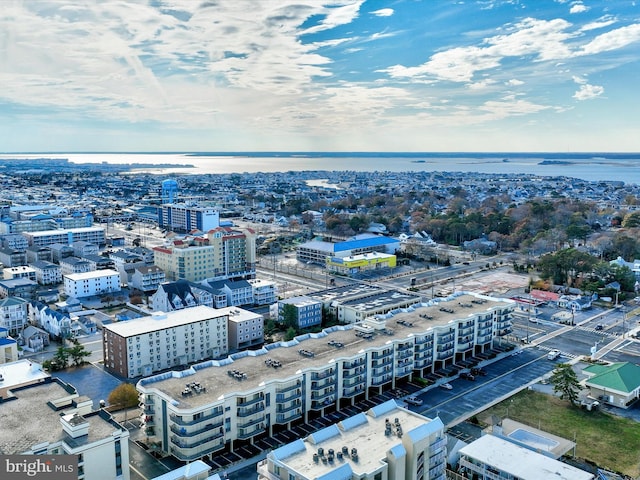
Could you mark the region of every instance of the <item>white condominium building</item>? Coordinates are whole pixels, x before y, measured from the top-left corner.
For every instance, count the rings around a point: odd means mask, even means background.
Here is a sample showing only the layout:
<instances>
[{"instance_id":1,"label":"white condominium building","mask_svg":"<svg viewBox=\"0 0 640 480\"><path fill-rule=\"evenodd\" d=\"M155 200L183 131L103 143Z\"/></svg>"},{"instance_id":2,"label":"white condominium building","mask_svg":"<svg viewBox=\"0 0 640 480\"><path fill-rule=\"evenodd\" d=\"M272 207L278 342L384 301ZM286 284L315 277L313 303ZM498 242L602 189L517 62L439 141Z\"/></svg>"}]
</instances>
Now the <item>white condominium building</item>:
<instances>
[{"instance_id":1,"label":"white condominium building","mask_svg":"<svg viewBox=\"0 0 640 480\"><path fill-rule=\"evenodd\" d=\"M443 424L439 418L431 419L397 406L393 399L368 411L356 415L268 453L266 459L258 465L259 480L309 480L334 478L360 480L444 480L447 456L447 442Z\"/></svg>"},{"instance_id":2,"label":"white condominium building","mask_svg":"<svg viewBox=\"0 0 640 480\"><path fill-rule=\"evenodd\" d=\"M70 274L63 276L64 282L64 290L66 295L71 297L80 298L108 293L119 292L121 289L119 272L112 270L98 270L84 273Z\"/></svg>"},{"instance_id":3,"label":"white condominium building","mask_svg":"<svg viewBox=\"0 0 640 480\"><path fill-rule=\"evenodd\" d=\"M303 335L291 341L267 345L260 350L239 352L223 360L208 361L186 370L163 373L138 381L137 388L145 407L148 437L162 451L186 462L211 455L229 445L288 429L293 422L304 422L354 404L409 380L414 376L424 377L433 372L490 351L495 340L511 331L511 315L515 302L472 294L461 294L382 319L373 319L369 325L350 325L331 327L320 333Z\"/></svg>"}]
</instances>

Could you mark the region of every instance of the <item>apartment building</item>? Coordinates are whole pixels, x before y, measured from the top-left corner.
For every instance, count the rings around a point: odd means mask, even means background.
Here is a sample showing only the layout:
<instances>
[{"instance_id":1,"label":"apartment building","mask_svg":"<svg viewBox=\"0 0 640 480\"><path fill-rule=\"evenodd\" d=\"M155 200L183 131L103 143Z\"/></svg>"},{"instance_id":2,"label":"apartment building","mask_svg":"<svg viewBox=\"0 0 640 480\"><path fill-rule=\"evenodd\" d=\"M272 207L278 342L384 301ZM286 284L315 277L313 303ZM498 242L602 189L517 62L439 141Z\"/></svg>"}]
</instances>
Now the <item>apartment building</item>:
<instances>
[{"instance_id":1,"label":"apartment building","mask_svg":"<svg viewBox=\"0 0 640 480\"><path fill-rule=\"evenodd\" d=\"M327 310L343 323L356 323L373 316L387 314L396 310L410 308L421 303L422 297L418 294L397 290L391 290L375 285L354 283L308 294L310 298L320 301Z\"/></svg>"},{"instance_id":2,"label":"apartment building","mask_svg":"<svg viewBox=\"0 0 640 480\"><path fill-rule=\"evenodd\" d=\"M444 480L447 463L447 442L442 421L438 418L431 419L399 407L393 399L331 426L269 452L265 460L258 464L258 480L289 480L293 478L301 480L313 480L319 478L357 478L363 480Z\"/></svg>"},{"instance_id":3,"label":"apartment building","mask_svg":"<svg viewBox=\"0 0 640 480\"><path fill-rule=\"evenodd\" d=\"M292 310L295 314L296 323L298 328L303 329L322 324L322 303L305 296L298 296L278 301L278 321L282 323L286 318L286 313L287 305L291 306Z\"/></svg>"},{"instance_id":4,"label":"apartment building","mask_svg":"<svg viewBox=\"0 0 640 480\"><path fill-rule=\"evenodd\" d=\"M18 359L18 346L16 340L9 336L9 332L7 328L3 327L0 327L0 364L5 364L17 361ZM0 372L0 378L3 376Z\"/></svg>"},{"instance_id":5,"label":"apartment building","mask_svg":"<svg viewBox=\"0 0 640 480\"><path fill-rule=\"evenodd\" d=\"M62 282L62 271L59 265L57 265L48 261L35 261L32 265L36 275L36 281L41 285L56 285Z\"/></svg>"},{"instance_id":6,"label":"apartment building","mask_svg":"<svg viewBox=\"0 0 640 480\"><path fill-rule=\"evenodd\" d=\"M19 334L24 325L27 323L28 315L28 301L19 297L8 297L0 300L0 327L3 327L7 329L10 335L15 335Z\"/></svg>"},{"instance_id":7,"label":"apartment building","mask_svg":"<svg viewBox=\"0 0 640 480\"><path fill-rule=\"evenodd\" d=\"M114 270L101 270L83 273L63 275L65 295L77 298L81 298L108 293L120 292L121 288L120 281L120 276L118 272Z\"/></svg>"},{"instance_id":8,"label":"apartment building","mask_svg":"<svg viewBox=\"0 0 640 480\"><path fill-rule=\"evenodd\" d=\"M135 268L131 276L131 279L129 283L130 287L135 288L143 292L153 292L166 280L164 271L159 267L152 265L142 265Z\"/></svg>"},{"instance_id":9,"label":"apartment building","mask_svg":"<svg viewBox=\"0 0 640 480\"><path fill-rule=\"evenodd\" d=\"M52 262L53 258L51 250L49 247L39 247L35 246L26 248L27 262L30 264L39 261L43 261Z\"/></svg>"},{"instance_id":10,"label":"apartment building","mask_svg":"<svg viewBox=\"0 0 640 480\"><path fill-rule=\"evenodd\" d=\"M158 223L160 228L168 229L179 232L189 232L193 230L197 230L204 232L217 228L220 224L219 219L219 213L215 208L209 207L201 207L196 205L169 203L160 205L158 211Z\"/></svg>"},{"instance_id":11,"label":"apartment building","mask_svg":"<svg viewBox=\"0 0 640 480\"><path fill-rule=\"evenodd\" d=\"M461 294L383 319L374 319L371 326L347 325L328 328L321 333L303 335L289 342L280 342L258 350L233 354L225 359L204 362L188 370L163 373L142 379L137 384L148 420L147 433L162 451L184 461L189 461L215 454L227 444L232 447L236 441L245 441L289 428L293 422L304 422L327 414L389 389L416 376L421 377L491 350L494 342L511 331L511 314L514 308L513 301L467 293Z\"/></svg>"},{"instance_id":12,"label":"apartment building","mask_svg":"<svg viewBox=\"0 0 640 480\"><path fill-rule=\"evenodd\" d=\"M84 227L82 228L77 228L49 230L34 232L26 232L22 234L27 238L30 246L47 246L55 244L71 245L75 242L86 242L101 246L106 245L105 229L102 227Z\"/></svg>"},{"instance_id":13,"label":"apartment building","mask_svg":"<svg viewBox=\"0 0 640 480\"><path fill-rule=\"evenodd\" d=\"M22 278L28 279L36 282L36 272L32 267L28 266L19 266L17 267L5 267L2 272L4 280L10 280Z\"/></svg>"},{"instance_id":14,"label":"apartment building","mask_svg":"<svg viewBox=\"0 0 640 480\"><path fill-rule=\"evenodd\" d=\"M173 282L167 282L159 285L157 290L150 298L150 303L151 309L155 311L168 312L201 305L218 308L227 307L226 296L221 293L217 302L214 301L215 294L208 288L198 284L184 280L180 280Z\"/></svg>"},{"instance_id":15,"label":"apartment building","mask_svg":"<svg viewBox=\"0 0 640 480\"><path fill-rule=\"evenodd\" d=\"M158 312L150 316L124 322L118 322L103 326L103 348L105 368L125 378L133 378L141 375L146 376L158 371L211 358L217 358L225 355L229 352L228 329L228 320L231 315L229 309L215 309L204 306L197 306L189 309L166 313Z\"/></svg>"},{"instance_id":16,"label":"apartment building","mask_svg":"<svg viewBox=\"0 0 640 480\"><path fill-rule=\"evenodd\" d=\"M250 279L248 281L252 288L253 300L253 305L271 305L277 302L277 286L275 282L262 279Z\"/></svg>"},{"instance_id":17,"label":"apartment building","mask_svg":"<svg viewBox=\"0 0 640 480\"><path fill-rule=\"evenodd\" d=\"M26 250L7 247L3 248L0 248L0 261L5 267L10 267L27 265L27 261Z\"/></svg>"},{"instance_id":18,"label":"apartment building","mask_svg":"<svg viewBox=\"0 0 640 480\"><path fill-rule=\"evenodd\" d=\"M2 401L2 427L0 431L0 442L3 454L37 455L44 461L47 455L77 455L77 478L81 480L106 479L129 480L129 432L112 419L110 414L103 410L93 411L92 400L85 396L80 396L73 387L42 372L38 364L24 360L2 366L4 380L0 386L0 397Z\"/></svg>"},{"instance_id":19,"label":"apartment building","mask_svg":"<svg viewBox=\"0 0 640 480\"><path fill-rule=\"evenodd\" d=\"M229 351L237 351L253 347L264 343L264 317L260 314L237 308L230 308L228 321L229 343Z\"/></svg>"}]
</instances>

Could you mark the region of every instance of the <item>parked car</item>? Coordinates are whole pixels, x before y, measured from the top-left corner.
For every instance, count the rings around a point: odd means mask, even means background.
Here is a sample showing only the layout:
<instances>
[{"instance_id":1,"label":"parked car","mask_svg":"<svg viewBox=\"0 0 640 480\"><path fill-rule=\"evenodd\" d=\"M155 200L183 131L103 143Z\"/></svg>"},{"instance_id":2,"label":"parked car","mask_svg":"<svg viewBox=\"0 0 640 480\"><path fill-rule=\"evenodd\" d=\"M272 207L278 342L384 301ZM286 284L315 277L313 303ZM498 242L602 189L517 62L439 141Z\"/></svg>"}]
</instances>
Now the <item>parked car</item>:
<instances>
[{"instance_id":1,"label":"parked car","mask_svg":"<svg viewBox=\"0 0 640 480\"><path fill-rule=\"evenodd\" d=\"M409 404L418 406L423 404L423 400L415 396L410 396L406 398L405 397L405 402Z\"/></svg>"},{"instance_id":2,"label":"parked car","mask_svg":"<svg viewBox=\"0 0 640 480\"><path fill-rule=\"evenodd\" d=\"M473 381L475 380L475 376L468 372L464 372L460 373L460 378L468 380Z\"/></svg>"},{"instance_id":3,"label":"parked car","mask_svg":"<svg viewBox=\"0 0 640 480\"><path fill-rule=\"evenodd\" d=\"M453 388L451 384L447 383L444 383L439 386L442 388L448 390L452 390Z\"/></svg>"},{"instance_id":4,"label":"parked car","mask_svg":"<svg viewBox=\"0 0 640 480\"><path fill-rule=\"evenodd\" d=\"M601 324L599 324L595 326L595 330L598 331L599 331L603 330L604 326Z\"/></svg>"},{"instance_id":5,"label":"parked car","mask_svg":"<svg viewBox=\"0 0 640 480\"><path fill-rule=\"evenodd\" d=\"M487 375L487 373L484 369L476 367L475 367L470 370L470 373L475 376L483 376Z\"/></svg>"}]
</instances>

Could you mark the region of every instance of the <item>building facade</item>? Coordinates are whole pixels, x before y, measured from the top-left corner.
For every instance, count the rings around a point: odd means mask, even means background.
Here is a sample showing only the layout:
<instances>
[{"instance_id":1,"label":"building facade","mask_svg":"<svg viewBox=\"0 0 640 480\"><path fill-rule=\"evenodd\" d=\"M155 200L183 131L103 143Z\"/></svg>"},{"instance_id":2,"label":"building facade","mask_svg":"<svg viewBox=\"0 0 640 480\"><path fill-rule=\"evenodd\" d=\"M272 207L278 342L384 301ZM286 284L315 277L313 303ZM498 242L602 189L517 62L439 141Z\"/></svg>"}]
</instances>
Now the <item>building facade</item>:
<instances>
[{"instance_id":1,"label":"building facade","mask_svg":"<svg viewBox=\"0 0 640 480\"><path fill-rule=\"evenodd\" d=\"M214 229L220 226L219 217L219 213L215 208L209 207L202 207L194 205L169 203L165 203L160 206L158 210L158 223L160 228L168 229L180 232L189 232L193 230L197 230L204 232Z\"/></svg>"},{"instance_id":2,"label":"building facade","mask_svg":"<svg viewBox=\"0 0 640 480\"><path fill-rule=\"evenodd\" d=\"M77 298L81 298L109 293L119 292L121 290L119 273L113 270L101 270L83 273L63 275L65 295Z\"/></svg>"},{"instance_id":3,"label":"building facade","mask_svg":"<svg viewBox=\"0 0 640 480\"><path fill-rule=\"evenodd\" d=\"M106 245L105 229L102 227L85 227L83 228L76 228L52 230L33 232L26 232L23 234L27 239L30 246L47 246L55 244L71 245L75 242L86 242L101 246Z\"/></svg>"},{"instance_id":4,"label":"building facade","mask_svg":"<svg viewBox=\"0 0 640 480\"><path fill-rule=\"evenodd\" d=\"M313 480L321 478L331 478L373 480L446 480L447 442L443 423L439 418L431 419L399 407L393 399L371 409L298 440L269 452L266 459L258 465L258 480Z\"/></svg>"},{"instance_id":5,"label":"building facade","mask_svg":"<svg viewBox=\"0 0 640 480\"><path fill-rule=\"evenodd\" d=\"M22 329L27 322L28 318L28 301L20 297L8 297L0 300L0 327L3 327L7 329L10 335L17 335Z\"/></svg>"},{"instance_id":6,"label":"building facade","mask_svg":"<svg viewBox=\"0 0 640 480\"><path fill-rule=\"evenodd\" d=\"M257 437L288 429L293 422L304 422L327 414L393 388L399 383L408 381L414 376L423 377L461 361L489 352L511 328L511 316L515 302L472 294L463 294L385 319L379 319L366 335L356 326L349 325L332 327L316 334L303 335L289 342L279 342L257 350L240 352L222 360L212 360L182 371L166 372L140 380L137 385L148 421L146 433L161 451L186 462L214 454L228 445L232 448L239 441L249 441Z\"/></svg>"},{"instance_id":7,"label":"building facade","mask_svg":"<svg viewBox=\"0 0 640 480\"><path fill-rule=\"evenodd\" d=\"M322 321L322 303L305 296L298 296L278 301L278 320L281 324L286 321L286 312L288 308L295 313L295 318L298 329L308 328L313 326L320 325Z\"/></svg>"},{"instance_id":8,"label":"building facade","mask_svg":"<svg viewBox=\"0 0 640 480\"><path fill-rule=\"evenodd\" d=\"M126 378L133 378L141 375L146 376L158 371L207 359L223 356L228 353L228 320L231 314L228 308L219 310L204 306L197 306L192 308L169 313L159 312L151 316L123 322L117 322L103 327L103 342L104 364L106 369Z\"/></svg>"}]
</instances>

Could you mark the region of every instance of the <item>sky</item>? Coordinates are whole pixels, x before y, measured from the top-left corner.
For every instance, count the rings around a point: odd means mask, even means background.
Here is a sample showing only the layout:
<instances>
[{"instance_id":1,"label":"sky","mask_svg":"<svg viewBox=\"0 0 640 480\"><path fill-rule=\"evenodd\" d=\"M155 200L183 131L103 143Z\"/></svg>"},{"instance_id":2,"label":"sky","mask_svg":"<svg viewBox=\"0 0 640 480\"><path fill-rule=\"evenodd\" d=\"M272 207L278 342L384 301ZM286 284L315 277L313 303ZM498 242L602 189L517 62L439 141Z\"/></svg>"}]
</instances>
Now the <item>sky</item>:
<instances>
[{"instance_id":1,"label":"sky","mask_svg":"<svg viewBox=\"0 0 640 480\"><path fill-rule=\"evenodd\" d=\"M462 152L472 151L523 152L640 152L640 0L31 0L2 0L0 11L0 152L321 151Z\"/></svg>"}]
</instances>

